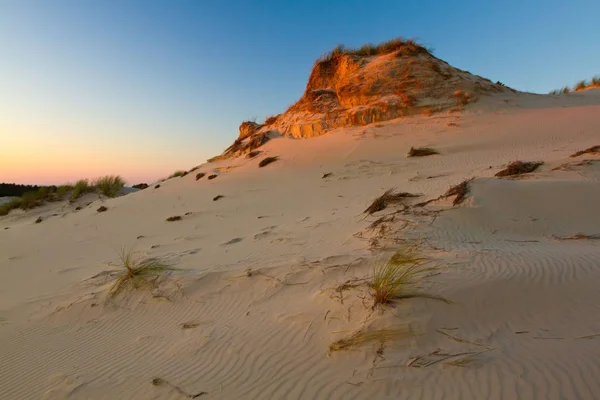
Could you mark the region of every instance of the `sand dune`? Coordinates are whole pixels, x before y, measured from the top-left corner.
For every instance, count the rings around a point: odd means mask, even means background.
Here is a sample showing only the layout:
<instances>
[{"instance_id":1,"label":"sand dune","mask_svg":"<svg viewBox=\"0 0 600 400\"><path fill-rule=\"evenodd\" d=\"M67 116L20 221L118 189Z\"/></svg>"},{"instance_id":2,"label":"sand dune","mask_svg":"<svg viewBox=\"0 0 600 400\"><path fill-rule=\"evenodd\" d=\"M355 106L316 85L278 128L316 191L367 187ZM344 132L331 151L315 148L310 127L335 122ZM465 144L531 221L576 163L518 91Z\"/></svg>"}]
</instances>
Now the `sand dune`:
<instances>
[{"instance_id":1,"label":"sand dune","mask_svg":"<svg viewBox=\"0 0 600 400\"><path fill-rule=\"evenodd\" d=\"M193 173L117 199L96 199L77 212L62 204L0 217L0 397L8 399L179 399L199 394L206 399L427 399L431 398L490 399L594 399L599 392L600 324L595 317L600 305L600 240L595 239L600 232L600 155L569 156L575 152L599 144L600 89L560 96L497 93L460 112L411 117L363 127L344 128L310 140L275 138L262 147L263 153L252 160L244 157L201 165L197 172L217 175L217 179L196 181ZM369 278L373 264L406 242L415 243L442 268L424 282L423 291L451 300L450 304L427 298L408 299L373 311L368 286L334 290L347 280ZM174 267L153 291L131 291L111 299L106 296L114 278L104 272L115 269L121 246L134 246L141 254L166 259ZM407 328L411 333L383 343L376 341L345 351L328 352L330 344L356 331ZM392 187L422 195L368 217L363 212L373 199ZM512 179L499 179L493 175L514 160L544 162L536 172ZM453 208L451 199L439 200L417 208L415 204L439 197L452 186L471 178L469 195L464 203ZM410 158L405 155L411 147L434 147L440 155ZM369 225L387 215L386 231L368 230ZM261 169L257 164L266 156L279 156L279 160ZM182 216L181 221L165 222L169 216ZM103 204L107 212L95 211Z\"/></svg>"}]
</instances>

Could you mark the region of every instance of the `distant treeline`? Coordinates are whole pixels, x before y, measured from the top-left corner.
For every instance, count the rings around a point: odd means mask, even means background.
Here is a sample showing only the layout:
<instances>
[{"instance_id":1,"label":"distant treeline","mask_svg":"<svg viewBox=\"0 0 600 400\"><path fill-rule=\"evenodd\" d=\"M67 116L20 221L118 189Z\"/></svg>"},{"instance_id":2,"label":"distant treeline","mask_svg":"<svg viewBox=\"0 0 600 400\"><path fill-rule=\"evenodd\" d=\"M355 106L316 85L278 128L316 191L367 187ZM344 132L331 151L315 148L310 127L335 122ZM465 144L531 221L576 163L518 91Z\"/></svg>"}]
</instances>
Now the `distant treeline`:
<instances>
[{"instance_id":1,"label":"distant treeline","mask_svg":"<svg viewBox=\"0 0 600 400\"><path fill-rule=\"evenodd\" d=\"M0 183L0 197L20 197L25 193L31 191L35 191L39 190L40 186L36 185L26 185L11 183Z\"/></svg>"}]
</instances>

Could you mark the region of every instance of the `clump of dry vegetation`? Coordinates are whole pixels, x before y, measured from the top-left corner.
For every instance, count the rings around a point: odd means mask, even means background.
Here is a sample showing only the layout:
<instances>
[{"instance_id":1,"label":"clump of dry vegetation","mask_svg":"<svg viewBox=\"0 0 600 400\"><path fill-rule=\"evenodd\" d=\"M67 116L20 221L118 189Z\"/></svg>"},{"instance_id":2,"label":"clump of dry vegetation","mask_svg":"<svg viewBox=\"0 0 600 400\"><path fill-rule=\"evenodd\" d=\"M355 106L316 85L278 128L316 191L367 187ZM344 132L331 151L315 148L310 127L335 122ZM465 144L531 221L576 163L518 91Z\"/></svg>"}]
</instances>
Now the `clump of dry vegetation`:
<instances>
[{"instance_id":1,"label":"clump of dry vegetation","mask_svg":"<svg viewBox=\"0 0 600 400\"><path fill-rule=\"evenodd\" d=\"M573 158L576 157L586 154L595 155L600 155L600 145L596 145L598 146L593 146L587 149L580 151L579 151L569 156Z\"/></svg>"},{"instance_id":2,"label":"clump of dry vegetation","mask_svg":"<svg viewBox=\"0 0 600 400\"><path fill-rule=\"evenodd\" d=\"M171 216L166 219L167 222L171 222L178 221L182 220L182 217L180 216Z\"/></svg>"},{"instance_id":3,"label":"clump of dry vegetation","mask_svg":"<svg viewBox=\"0 0 600 400\"><path fill-rule=\"evenodd\" d=\"M470 192L469 186L470 180L465 180L459 184L452 187L442 196L445 198L453 196L456 196L453 202L454 206L461 204Z\"/></svg>"},{"instance_id":4,"label":"clump of dry vegetation","mask_svg":"<svg viewBox=\"0 0 600 400\"><path fill-rule=\"evenodd\" d=\"M390 205L400 203L407 198L418 197L419 195L406 192L397 192L395 188L393 188L386 191L380 196L375 199L371 204L363 213L372 214L381 211L385 209Z\"/></svg>"},{"instance_id":5,"label":"clump of dry vegetation","mask_svg":"<svg viewBox=\"0 0 600 400\"><path fill-rule=\"evenodd\" d=\"M120 277L117 279L109 290L108 297L113 298L126 289L131 289L154 288L159 277L166 271L175 270L163 262L155 258L144 258L136 257L133 248L127 249L124 246L119 254L121 266L124 270Z\"/></svg>"},{"instance_id":6,"label":"clump of dry vegetation","mask_svg":"<svg viewBox=\"0 0 600 400\"><path fill-rule=\"evenodd\" d=\"M370 286L374 302L374 306L387 304L396 299L420 297L432 298L448 302L446 299L414 291L415 287L429 274L436 270L436 267L427 266L429 259L419 255L419 251L417 245L406 245L398 250L389 260L375 265L373 269L373 277Z\"/></svg>"},{"instance_id":7,"label":"clump of dry vegetation","mask_svg":"<svg viewBox=\"0 0 600 400\"><path fill-rule=\"evenodd\" d=\"M408 157L420 157L434 155L439 154L439 152L431 148L417 148L411 147L408 153Z\"/></svg>"},{"instance_id":8,"label":"clump of dry vegetation","mask_svg":"<svg viewBox=\"0 0 600 400\"><path fill-rule=\"evenodd\" d=\"M213 201L217 201L222 198L224 198L224 196L222 195L218 195L214 197L213 200Z\"/></svg>"},{"instance_id":9,"label":"clump of dry vegetation","mask_svg":"<svg viewBox=\"0 0 600 400\"><path fill-rule=\"evenodd\" d=\"M565 86L561 89L554 90L548 93L554 95L567 94L573 92L583 91L583 90L600 87L600 76L594 76L589 82L586 80L579 81L572 89L568 86Z\"/></svg>"},{"instance_id":10,"label":"clump of dry vegetation","mask_svg":"<svg viewBox=\"0 0 600 400\"><path fill-rule=\"evenodd\" d=\"M278 156L274 156L272 157L267 157L260 161L258 165L260 169L261 168L264 167L280 159L279 158Z\"/></svg>"},{"instance_id":11,"label":"clump of dry vegetation","mask_svg":"<svg viewBox=\"0 0 600 400\"><path fill-rule=\"evenodd\" d=\"M202 178L206 175L205 173L201 172L202 173L197 173L196 176L196 181Z\"/></svg>"},{"instance_id":12,"label":"clump of dry vegetation","mask_svg":"<svg viewBox=\"0 0 600 400\"><path fill-rule=\"evenodd\" d=\"M218 177L217 176L216 174L211 174L213 175L209 175L207 178L208 180L212 180Z\"/></svg>"},{"instance_id":13,"label":"clump of dry vegetation","mask_svg":"<svg viewBox=\"0 0 600 400\"><path fill-rule=\"evenodd\" d=\"M257 156L263 152L259 150L254 150L252 151L251 151L245 156L249 159L251 159Z\"/></svg>"},{"instance_id":14,"label":"clump of dry vegetation","mask_svg":"<svg viewBox=\"0 0 600 400\"><path fill-rule=\"evenodd\" d=\"M109 209L105 206L102 206L98 208L97 211L99 213L101 213L106 211Z\"/></svg>"},{"instance_id":15,"label":"clump of dry vegetation","mask_svg":"<svg viewBox=\"0 0 600 400\"><path fill-rule=\"evenodd\" d=\"M516 161L511 163L504 169L495 174L496 177L502 177L515 176L533 172L539 168L544 162L530 162Z\"/></svg>"}]
</instances>

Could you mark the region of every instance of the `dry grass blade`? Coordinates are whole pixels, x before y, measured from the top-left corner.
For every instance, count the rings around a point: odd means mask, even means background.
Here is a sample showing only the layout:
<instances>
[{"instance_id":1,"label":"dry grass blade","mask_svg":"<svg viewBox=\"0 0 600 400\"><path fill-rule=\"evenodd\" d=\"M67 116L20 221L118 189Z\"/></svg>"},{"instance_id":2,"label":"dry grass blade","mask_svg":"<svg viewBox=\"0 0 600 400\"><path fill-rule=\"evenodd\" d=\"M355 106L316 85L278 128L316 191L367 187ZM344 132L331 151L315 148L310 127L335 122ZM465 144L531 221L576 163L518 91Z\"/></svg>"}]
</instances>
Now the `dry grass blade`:
<instances>
[{"instance_id":1,"label":"dry grass blade","mask_svg":"<svg viewBox=\"0 0 600 400\"><path fill-rule=\"evenodd\" d=\"M578 151L570 156L572 158L580 156L584 154L600 155L600 145L596 145L598 146L593 146L587 149L580 151Z\"/></svg>"},{"instance_id":2,"label":"dry grass blade","mask_svg":"<svg viewBox=\"0 0 600 400\"><path fill-rule=\"evenodd\" d=\"M419 195L406 192L396 192L396 188L393 188L388 190L383 194L374 200L371 204L363 213L372 214L384 210L389 205L402 202L405 198L418 197Z\"/></svg>"},{"instance_id":3,"label":"dry grass blade","mask_svg":"<svg viewBox=\"0 0 600 400\"><path fill-rule=\"evenodd\" d=\"M132 289L153 288L156 281L164 271L171 271L175 269L155 258L137 258L133 248L128 249L123 247L119 254L120 261L124 271L114 283L108 294L108 298L113 298L126 289Z\"/></svg>"},{"instance_id":4,"label":"dry grass blade","mask_svg":"<svg viewBox=\"0 0 600 400\"><path fill-rule=\"evenodd\" d=\"M336 341L330 344L329 349L329 353L356 348L373 341L378 341L382 343L403 338L413 337L415 334L408 326L404 326L393 329L385 329L370 331L359 331L348 337Z\"/></svg>"},{"instance_id":5,"label":"dry grass blade","mask_svg":"<svg viewBox=\"0 0 600 400\"><path fill-rule=\"evenodd\" d=\"M496 177L500 177L515 176L533 172L539 168L544 162L530 162L516 161L511 163L504 169L495 174Z\"/></svg>"},{"instance_id":6,"label":"dry grass blade","mask_svg":"<svg viewBox=\"0 0 600 400\"><path fill-rule=\"evenodd\" d=\"M408 157L420 157L434 155L439 154L439 152L431 148L417 148L411 147L411 148L408 153Z\"/></svg>"}]
</instances>

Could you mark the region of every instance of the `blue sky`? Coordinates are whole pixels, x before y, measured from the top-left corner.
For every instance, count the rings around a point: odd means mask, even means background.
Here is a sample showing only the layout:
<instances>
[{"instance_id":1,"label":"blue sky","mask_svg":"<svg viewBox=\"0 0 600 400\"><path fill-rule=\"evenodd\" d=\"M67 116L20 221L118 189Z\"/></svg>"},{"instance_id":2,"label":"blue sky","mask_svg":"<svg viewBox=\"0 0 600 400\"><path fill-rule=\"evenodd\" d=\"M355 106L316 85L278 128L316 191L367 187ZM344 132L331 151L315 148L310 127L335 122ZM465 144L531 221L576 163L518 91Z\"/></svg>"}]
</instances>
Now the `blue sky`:
<instances>
[{"instance_id":1,"label":"blue sky","mask_svg":"<svg viewBox=\"0 0 600 400\"><path fill-rule=\"evenodd\" d=\"M111 173L122 174L129 182L152 181L180 168L189 168L222 151L237 137L237 128L243 120L280 113L301 96L314 60L337 44L353 46L384 41L397 36L414 37L433 49L436 56L455 66L524 91L543 93L600 73L599 1L578 1L314 1L38 0L0 0L0 180L27 183L59 183Z\"/></svg>"}]
</instances>

